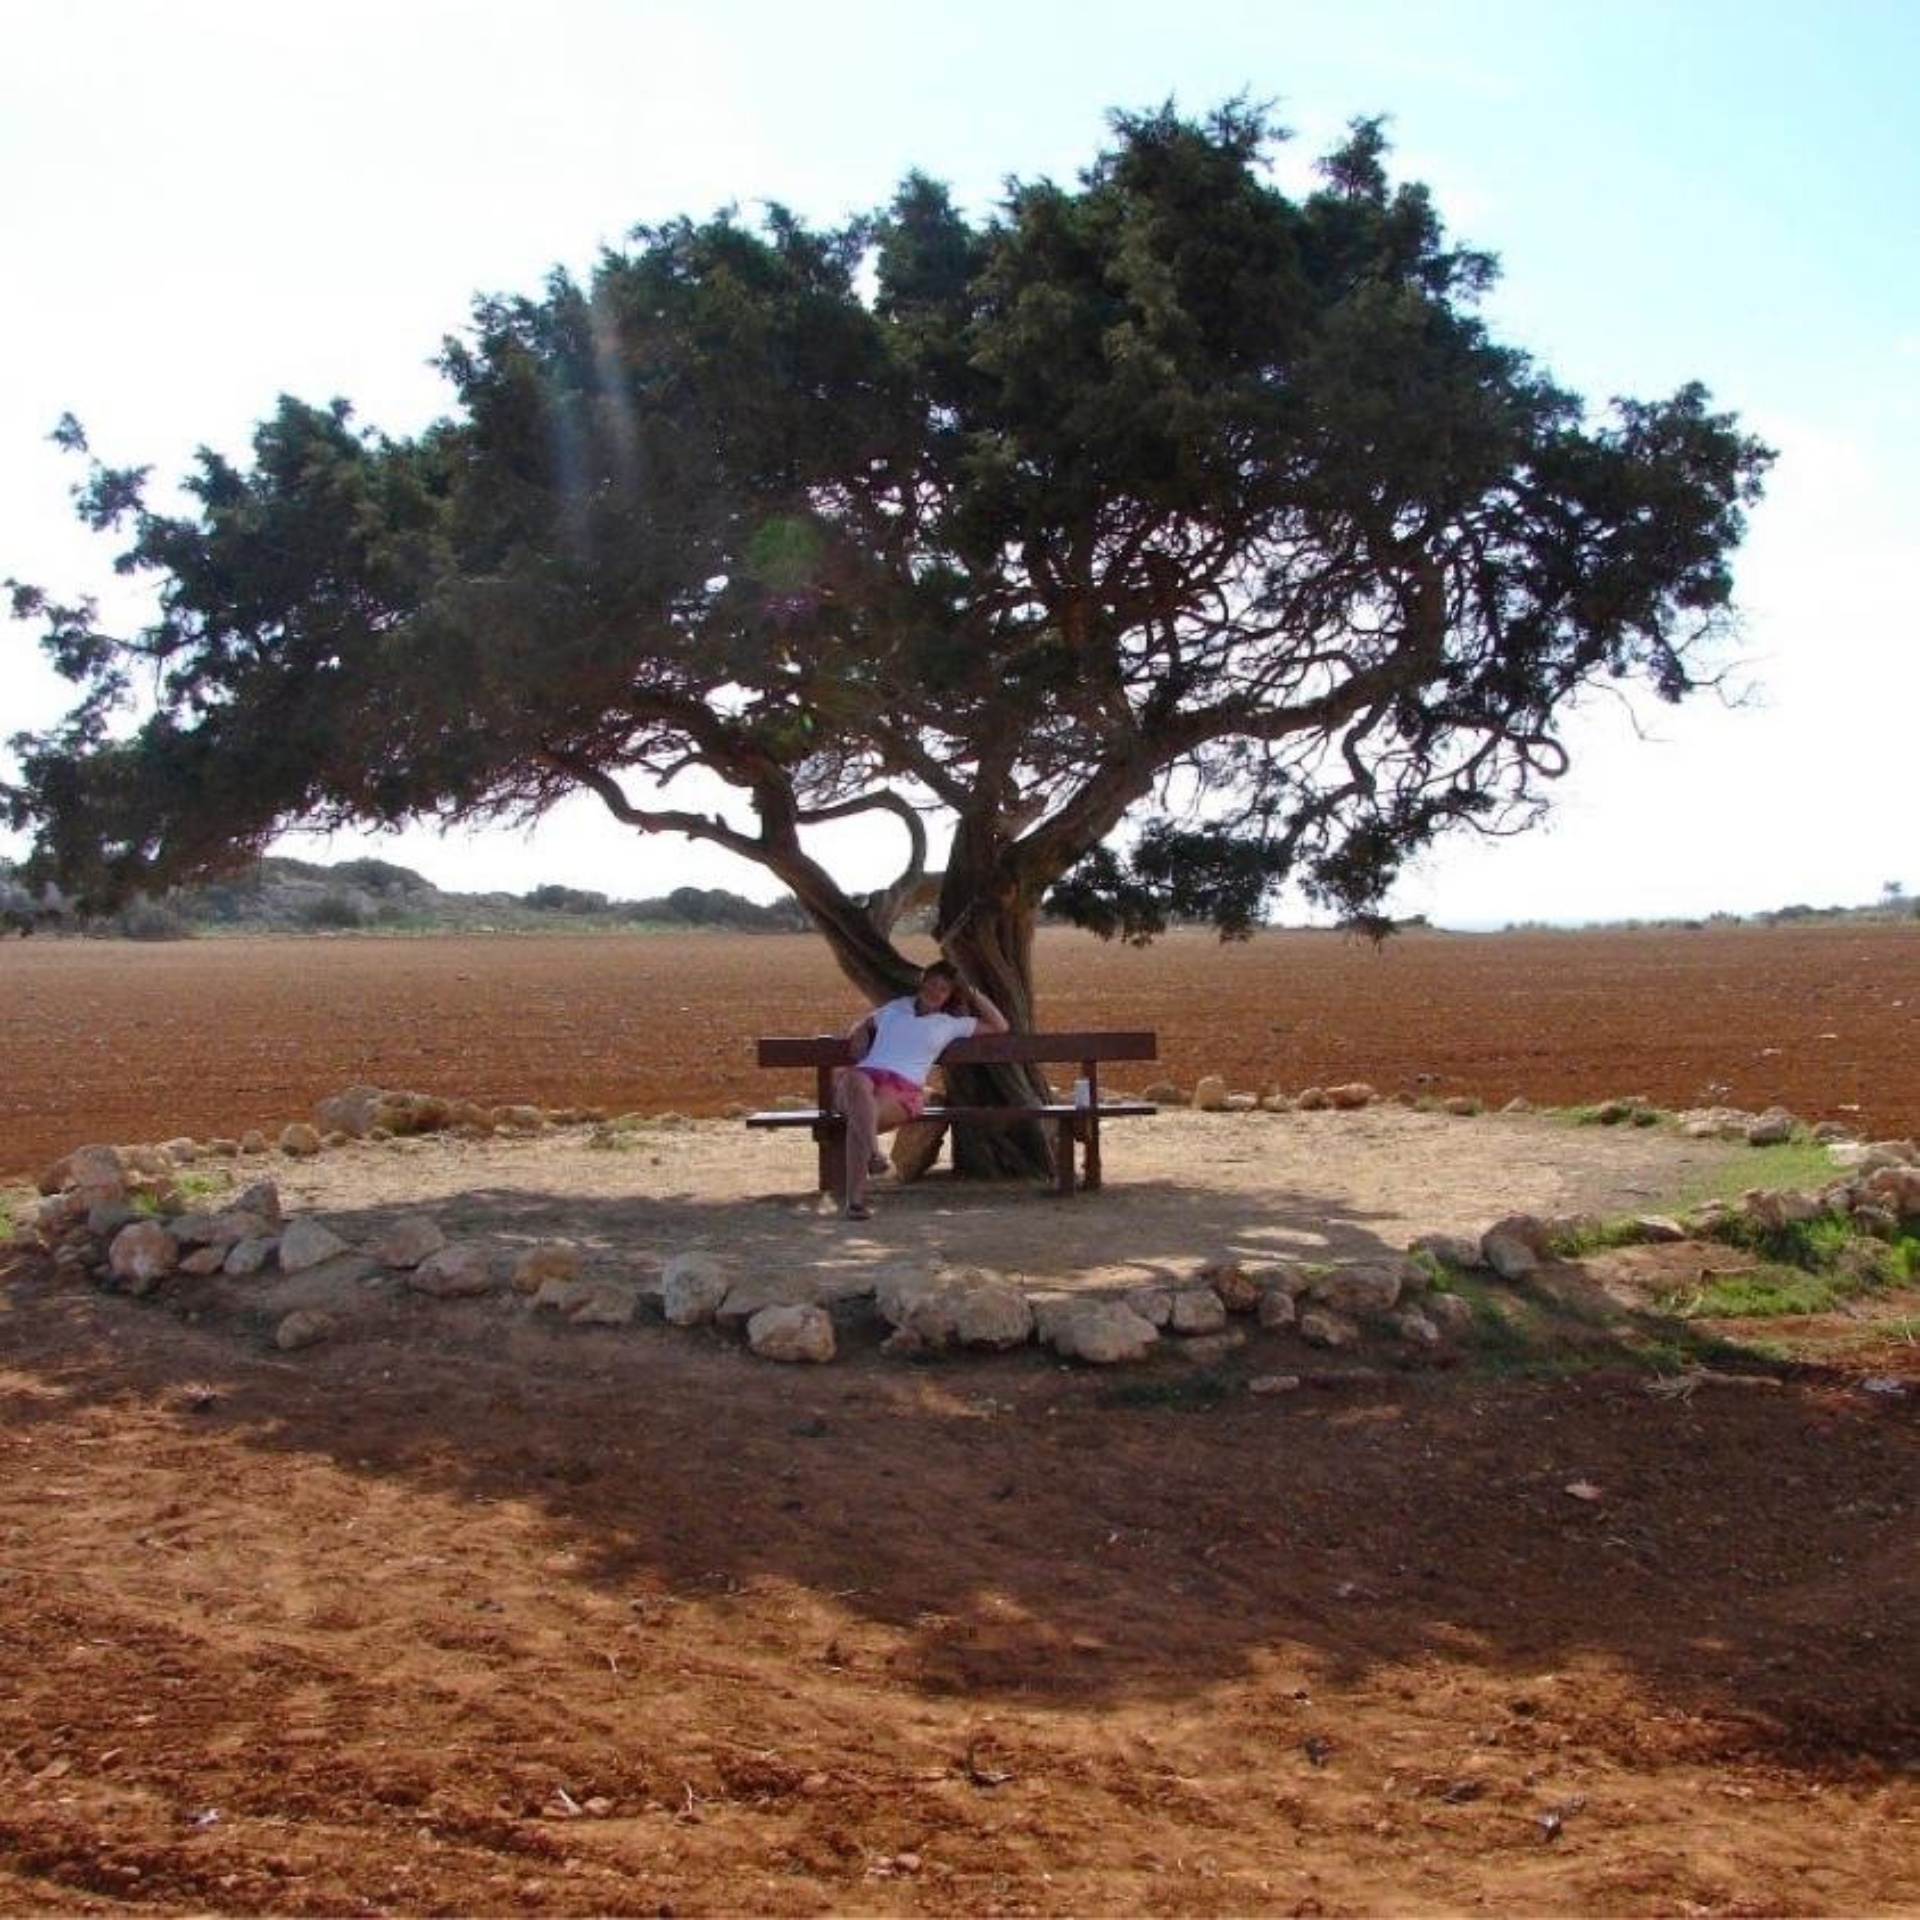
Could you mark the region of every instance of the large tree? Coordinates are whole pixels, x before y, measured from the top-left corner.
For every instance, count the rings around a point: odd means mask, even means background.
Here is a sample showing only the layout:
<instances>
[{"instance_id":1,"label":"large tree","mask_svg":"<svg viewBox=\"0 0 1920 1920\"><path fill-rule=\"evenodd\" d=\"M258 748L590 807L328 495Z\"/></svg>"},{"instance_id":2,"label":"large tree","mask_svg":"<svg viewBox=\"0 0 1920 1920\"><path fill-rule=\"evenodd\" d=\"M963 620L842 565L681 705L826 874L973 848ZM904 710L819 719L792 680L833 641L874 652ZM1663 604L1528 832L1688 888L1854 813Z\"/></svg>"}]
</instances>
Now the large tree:
<instances>
[{"instance_id":1,"label":"large tree","mask_svg":"<svg viewBox=\"0 0 1920 1920\"><path fill-rule=\"evenodd\" d=\"M125 540L118 566L158 581L158 617L128 636L18 585L14 598L83 695L61 727L15 742L22 770L7 799L43 870L92 903L214 872L296 824L527 819L583 788L641 833L683 833L765 868L795 894L862 990L895 991L911 972L894 936L910 910L931 906L935 936L1018 1023L1033 1018L1032 933L1042 901L1106 932L1145 935L1176 913L1244 931L1287 879L1351 915L1376 910L1403 859L1450 827L1523 825L1566 760L1555 728L1572 697L1597 681L1638 682L1669 701L1695 690L1730 607L1729 561L1770 456L1696 387L1594 416L1477 316L1493 263L1449 243L1424 188L1389 181L1378 124L1360 121L1303 198L1275 184L1266 117L1237 104L1196 123L1171 109L1113 119L1111 142L1074 186L1017 183L979 224L919 175L879 215L819 231L777 208L752 227L729 215L642 229L582 281L556 272L539 298L487 298L442 358L458 405L416 439L360 429L347 406L280 401L243 466L203 450L181 514L148 506L141 472L92 466L81 511ZM903 858L891 886L853 893L816 858L814 829L864 812L896 821ZM717 812L673 805L674 778L699 768L736 796Z\"/></svg>"}]
</instances>

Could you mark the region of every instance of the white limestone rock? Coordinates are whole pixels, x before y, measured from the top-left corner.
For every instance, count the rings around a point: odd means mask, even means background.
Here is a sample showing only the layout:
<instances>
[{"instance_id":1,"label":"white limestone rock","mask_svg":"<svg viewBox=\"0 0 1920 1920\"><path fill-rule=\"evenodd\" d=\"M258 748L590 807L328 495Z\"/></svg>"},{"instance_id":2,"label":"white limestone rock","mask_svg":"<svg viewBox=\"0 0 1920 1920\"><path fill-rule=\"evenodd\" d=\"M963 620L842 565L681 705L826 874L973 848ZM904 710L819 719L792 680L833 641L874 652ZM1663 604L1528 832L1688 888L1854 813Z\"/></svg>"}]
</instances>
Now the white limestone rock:
<instances>
[{"instance_id":1,"label":"white limestone rock","mask_svg":"<svg viewBox=\"0 0 1920 1920\"><path fill-rule=\"evenodd\" d=\"M1895 1213L1905 1222L1920 1218L1920 1169L1909 1165L1883 1167L1871 1173L1861 1182L1860 1197L1863 1203Z\"/></svg>"},{"instance_id":2,"label":"white limestone rock","mask_svg":"<svg viewBox=\"0 0 1920 1920\"><path fill-rule=\"evenodd\" d=\"M1754 1224L1764 1228L1778 1228L1815 1220L1828 1210L1819 1196L1800 1190L1789 1189L1773 1191L1753 1189L1741 1195L1741 1209Z\"/></svg>"},{"instance_id":3,"label":"white limestone rock","mask_svg":"<svg viewBox=\"0 0 1920 1920\"><path fill-rule=\"evenodd\" d=\"M1456 1341L1466 1339L1473 1330L1475 1317L1472 1303L1462 1295L1435 1291L1423 1299L1420 1310L1446 1341Z\"/></svg>"},{"instance_id":4,"label":"white limestone rock","mask_svg":"<svg viewBox=\"0 0 1920 1920\"><path fill-rule=\"evenodd\" d=\"M1484 1266L1480 1242L1469 1236L1435 1232L1421 1235L1409 1244L1408 1252L1413 1255L1426 1255L1439 1262L1442 1266L1462 1271L1470 1271Z\"/></svg>"},{"instance_id":5,"label":"white limestone rock","mask_svg":"<svg viewBox=\"0 0 1920 1920\"><path fill-rule=\"evenodd\" d=\"M1252 1314L1257 1310L1262 1290L1257 1278L1242 1263L1232 1260L1218 1260L1203 1266L1198 1276L1200 1283L1209 1287L1216 1293L1229 1314Z\"/></svg>"},{"instance_id":6,"label":"white limestone rock","mask_svg":"<svg viewBox=\"0 0 1920 1920\"><path fill-rule=\"evenodd\" d=\"M554 1242L528 1248L517 1259L511 1277L511 1285L516 1292L536 1295L549 1280L576 1280L581 1272L582 1258L579 1249L571 1244Z\"/></svg>"},{"instance_id":7,"label":"white limestone rock","mask_svg":"<svg viewBox=\"0 0 1920 1920\"><path fill-rule=\"evenodd\" d=\"M1386 1314L1399 1303L1406 1277L1401 1263L1381 1261L1348 1264L1335 1267L1313 1279L1307 1295L1313 1303L1344 1315Z\"/></svg>"},{"instance_id":8,"label":"white limestone rock","mask_svg":"<svg viewBox=\"0 0 1920 1920\"><path fill-rule=\"evenodd\" d=\"M1272 1285L1262 1289L1257 1312L1259 1323L1264 1330L1275 1331L1290 1329L1296 1325L1299 1312L1297 1299L1293 1293L1283 1286Z\"/></svg>"},{"instance_id":9,"label":"white limestone rock","mask_svg":"<svg viewBox=\"0 0 1920 1920\"><path fill-rule=\"evenodd\" d=\"M174 1237L156 1221L140 1220L122 1227L112 1240L108 1253L108 1270L131 1291L138 1293L149 1291L177 1267L180 1249Z\"/></svg>"},{"instance_id":10,"label":"white limestone rock","mask_svg":"<svg viewBox=\"0 0 1920 1920\"><path fill-rule=\"evenodd\" d=\"M309 1216L299 1216L289 1223L280 1236L278 1254L281 1272L288 1275L300 1273L351 1250L346 1241L318 1220Z\"/></svg>"},{"instance_id":11,"label":"white limestone rock","mask_svg":"<svg viewBox=\"0 0 1920 1920\"><path fill-rule=\"evenodd\" d=\"M433 1253L407 1275L406 1285L414 1291L439 1299L478 1297L493 1292L498 1284L491 1255L485 1247L473 1242L452 1242Z\"/></svg>"},{"instance_id":12,"label":"white limestone rock","mask_svg":"<svg viewBox=\"0 0 1920 1920\"><path fill-rule=\"evenodd\" d=\"M321 1343L333 1333L337 1324L333 1316L319 1309L305 1308L292 1311L281 1318L276 1327L274 1337L276 1347L283 1351L299 1351Z\"/></svg>"},{"instance_id":13,"label":"white limestone rock","mask_svg":"<svg viewBox=\"0 0 1920 1920\"><path fill-rule=\"evenodd\" d=\"M730 1269L717 1257L700 1249L672 1255L663 1268L661 1290L663 1314L670 1325L690 1327L711 1322L726 1296L733 1279Z\"/></svg>"},{"instance_id":14,"label":"white limestone rock","mask_svg":"<svg viewBox=\"0 0 1920 1920\"><path fill-rule=\"evenodd\" d=\"M554 1311L574 1325L625 1326L633 1320L639 1302L633 1289L612 1281L556 1276L543 1281L531 1299L534 1311Z\"/></svg>"},{"instance_id":15,"label":"white limestone rock","mask_svg":"<svg viewBox=\"0 0 1920 1920\"><path fill-rule=\"evenodd\" d=\"M1633 1223L1635 1230L1645 1244L1671 1244L1683 1241L1688 1237L1685 1229L1679 1221L1667 1216L1647 1215L1637 1217Z\"/></svg>"},{"instance_id":16,"label":"white limestone rock","mask_svg":"<svg viewBox=\"0 0 1920 1920\"><path fill-rule=\"evenodd\" d=\"M1300 1336L1310 1345L1327 1350L1344 1350L1359 1344L1360 1330L1351 1319L1330 1308L1313 1306L1300 1313L1298 1325Z\"/></svg>"},{"instance_id":17,"label":"white limestone rock","mask_svg":"<svg viewBox=\"0 0 1920 1920\"><path fill-rule=\"evenodd\" d=\"M1159 1342L1159 1334L1152 1324L1120 1302L1071 1302L1047 1319L1047 1338L1060 1356L1094 1365L1114 1365L1144 1359Z\"/></svg>"},{"instance_id":18,"label":"white limestone rock","mask_svg":"<svg viewBox=\"0 0 1920 1920\"><path fill-rule=\"evenodd\" d=\"M262 1179L250 1183L230 1201L230 1210L256 1215L265 1220L269 1227L276 1230L283 1224L284 1216L277 1185L270 1179Z\"/></svg>"},{"instance_id":19,"label":"white limestone rock","mask_svg":"<svg viewBox=\"0 0 1920 1920\"><path fill-rule=\"evenodd\" d=\"M806 1305L775 1305L763 1308L747 1322L746 1331L749 1346L758 1357L781 1362L821 1364L831 1361L836 1353L832 1318L822 1307Z\"/></svg>"},{"instance_id":20,"label":"white limestone rock","mask_svg":"<svg viewBox=\"0 0 1920 1920\"><path fill-rule=\"evenodd\" d=\"M447 1236L436 1220L427 1214L409 1214L394 1224L375 1244L372 1255L383 1267L393 1270L412 1270L448 1245Z\"/></svg>"},{"instance_id":21,"label":"white limestone rock","mask_svg":"<svg viewBox=\"0 0 1920 1920\"><path fill-rule=\"evenodd\" d=\"M267 1235L238 1241L227 1249L221 1270L226 1276L236 1278L251 1278L259 1275L274 1258L278 1245L278 1237Z\"/></svg>"},{"instance_id":22,"label":"white limestone rock","mask_svg":"<svg viewBox=\"0 0 1920 1920\"><path fill-rule=\"evenodd\" d=\"M953 1304L953 1330L956 1343L967 1349L1003 1351L1026 1344L1033 1335L1033 1312L1023 1291L1009 1282L989 1280L960 1290Z\"/></svg>"},{"instance_id":23,"label":"white limestone rock","mask_svg":"<svg viewBox=\"0 0 1920 1920\"><path fill-rule=\"evenodd\" d=\"M1167 1328L1172 1333L1183 1336L1202 1336L1218 1334L1227 1325L1226 1306L1211 1286L1179 1288L1173 1291Z\"/></svg>"},{"instance_id":24,"label":"white limestone rock","mask_svg":"<svg viewBox=\"0 0 1920 1920\"><path fill-rule=\"evenodd\" d=\"M1482 1234L1480 1244L1481 1263L1508 1280L1522 1279L1534 1272L1546 1255L1550 1236L1546 1223L1531 1214L1508 1215L1496 1222Z\"/></svg>"},{"instance_id":25,"label":"white limestone rock","mask_svg":"<svg viewBox=\"0 0 1920 1920\"><path fill-rule=\"evenodd\" d=\"M1174 1291L1171 1286L1146 1286L1133 1289L1125 1297L1124 1304L1157 1330L1166 1330L1172 1318Z\"/></svg>"},{"instance_id":26,"label":"white limestone rock","mask_svg":"<svg viewBox=\"0 0 1920 1920\"><path fill-rule=\"evenodd\" d=\"M1422 1349L1433 1349L1443 1345L1443 1336L1437 1323L1421 1308L1408 1306L1391 1315L1391 1323L1395 1331L1408 1345Z\"/></svg>"},{"instance_id":27,"label":"white limestone rock","mask_svg":"<svg viewBox=\"0 0 1920 1920\"><path fill-rule=\"evenodd\" d=\"M881 1276L874 1289L876 1309L895 1330L886 1347L891 1354L937 1352L955 1346L1002 1351L1024 1343L1032 1336L1033 1314L1024 1290L991 1268L898 1268Z\"/></svg>"}]
</instances>

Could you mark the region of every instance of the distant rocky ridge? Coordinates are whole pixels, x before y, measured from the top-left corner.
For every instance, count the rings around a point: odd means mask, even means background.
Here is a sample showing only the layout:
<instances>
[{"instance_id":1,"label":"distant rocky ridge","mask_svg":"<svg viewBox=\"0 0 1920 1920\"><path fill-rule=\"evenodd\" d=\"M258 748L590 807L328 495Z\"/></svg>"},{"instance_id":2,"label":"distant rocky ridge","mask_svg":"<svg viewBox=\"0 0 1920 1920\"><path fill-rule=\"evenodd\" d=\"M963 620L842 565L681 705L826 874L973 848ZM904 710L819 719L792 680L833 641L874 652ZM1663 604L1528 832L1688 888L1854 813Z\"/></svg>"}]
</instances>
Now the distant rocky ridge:
<instances>
[{"instance_id":1,"label":"distant rocky ridge","mask_svg":"<svg viewBox=\"0 0 1920 1920\"><path fill-rule=\"evenodd\" d=\"M632 926L721 927L736 931L803 931L810 924L792 899L764 906L721 889L681 887L662 897L620 901L594 891L547 884L526 894L444 892L411 868L370 857L328 864L268 856L225 879L136 902L111 919L78 926L56 893L29 891L10 864L0 860L0 918L9 932L78 930L137 939L168 939L215 931L268 933L545 931Z\"/></svg>"}]
</instances>

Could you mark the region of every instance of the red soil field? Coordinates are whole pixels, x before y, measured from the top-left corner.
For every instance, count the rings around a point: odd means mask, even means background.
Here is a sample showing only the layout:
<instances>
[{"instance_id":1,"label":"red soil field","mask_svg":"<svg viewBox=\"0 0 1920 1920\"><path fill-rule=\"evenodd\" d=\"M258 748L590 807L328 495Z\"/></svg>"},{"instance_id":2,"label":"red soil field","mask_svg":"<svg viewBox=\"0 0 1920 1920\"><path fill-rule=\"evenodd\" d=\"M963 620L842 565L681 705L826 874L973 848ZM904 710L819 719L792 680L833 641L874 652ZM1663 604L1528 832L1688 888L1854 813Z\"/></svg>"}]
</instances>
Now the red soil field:
<instances>
[{"instance_id":1,"label":"red soil field","mask_svg":"<svg viewBox=\"0 0 1920 1920\"><path fill-rule=\"evenodd\" d=\"M1803 1357L1781 1373L1739 1346L1711 1378L1596 1368L1516 1372L1493 1351L1449 1365L1351 1369L1262 1331L1208 1375L1171 1353L1120 1380L1027 1350L912 1364L857 1331L830 1368L771 1367L710 1330L570 1327L499 1300L406 1303L376 1330L287 1354L252 1322L60 1280L47 1260L0 1247L0 1913L1920 1914L1919 1294L1910 1286L1794 1325ZM356 1079L499 1100L714 1113L780 1088L751 1064L754 1034L844 1025L857 1005L816 941L691 937L12 944L0 952L0 1168L27 1174L71 1144L274 1126ZM1402 938L1378 950L1331 935L1170 940L1141 954L1050 934L1040 952L1044 1024L1152 1025L1174 1079L1216 1069L1241 1087L1364 1078L1386 1091L1785 1105L1882 1136L1920 1125L1920 927ZM725 1203L634 1156L625 1254L725 1239L747 1213L800 1261L824 1221L781 1194ZM485 1164L549 1142L322 1156L352 1179L458 1163L461 1213L531 1234L547 1198ZM1317 1220L1311 1181L1248 1198L1203 1151L1178 1170L1194 1258L1272 1219ZM831 1261L916 1257L942 1196L895 1196ZM969 1195L1068 1240L1127 1195ZM1297 1393L1246 1390L1271 1365L1298 1366ZM1545 1125L1574 1154L1620 1137ZM1726 1333L1778 1342L1777 1318Z\"/></svg>"},{"instance_id":2,"label":"red soil field","mask_svg":"<svg viewBox=\"0 0 1920 1920\"><path fill-rule=\"evenodd\" d=\"M812 937L671 936L232 939L161 945L32 940L0 947L0 1179L22 1177L80 1142L232 1134L306 1117L317 1100L357 1081L498 1101L711 1115L767 1100L782 1084L753 1065L755 1035L839 1028L858 1011L858 1000ZM1869 923L1815 927L1399 936L1378 947L1334 933L1275 933L1232 946L1189 932L1139 951L1060 931L1041 936L1038 965L1043 1026L1149 1026L1159 1033L1164 1074L1184 1083L1210 1070L1247 1089L1365 1079L1379 1089L1565 1104L1637 1093L1665 1106L1784 1104L1808 1120L1840 1119L1875 1137L1920 1131L1920 926Z\"/></svg>"}]
</instances>

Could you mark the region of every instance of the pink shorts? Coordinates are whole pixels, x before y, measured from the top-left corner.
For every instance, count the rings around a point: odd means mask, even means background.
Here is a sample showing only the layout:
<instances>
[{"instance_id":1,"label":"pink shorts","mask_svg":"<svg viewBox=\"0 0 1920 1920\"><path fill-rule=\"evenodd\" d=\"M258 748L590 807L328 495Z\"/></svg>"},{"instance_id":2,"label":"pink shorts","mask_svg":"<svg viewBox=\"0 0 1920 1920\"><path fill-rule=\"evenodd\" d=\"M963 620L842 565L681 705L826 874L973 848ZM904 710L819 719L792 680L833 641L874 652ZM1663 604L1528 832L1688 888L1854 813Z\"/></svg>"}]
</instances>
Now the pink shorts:
<instances>
[{"instance_id":1,"label":"pink shorts","mask_svg":"<svg viewBox=\"0 0 1920 1920\"><path fill-rule=\"evenodd\" d=\"M877 1094L894 1100L904 1107L909 1118L917 1118L923 1108L925 1100L924 1088L889 1070L861 1066L856 1069L872 1082Z\"/></svg>"}]
</instances>

